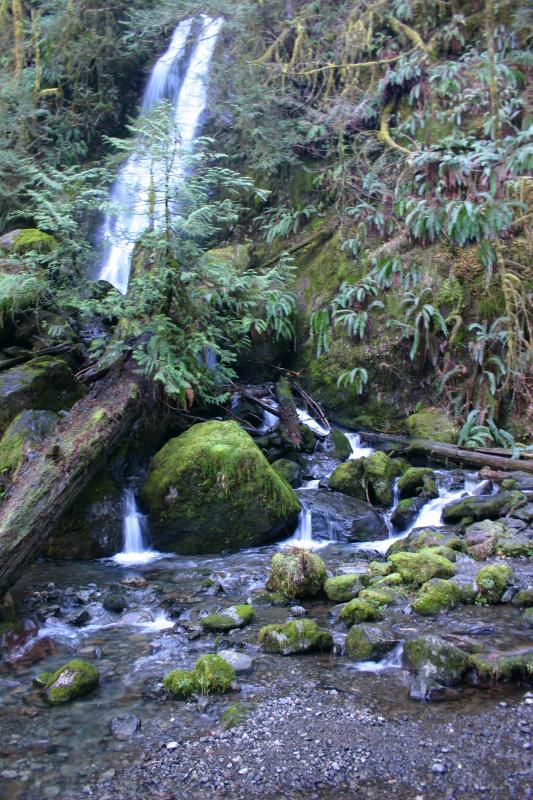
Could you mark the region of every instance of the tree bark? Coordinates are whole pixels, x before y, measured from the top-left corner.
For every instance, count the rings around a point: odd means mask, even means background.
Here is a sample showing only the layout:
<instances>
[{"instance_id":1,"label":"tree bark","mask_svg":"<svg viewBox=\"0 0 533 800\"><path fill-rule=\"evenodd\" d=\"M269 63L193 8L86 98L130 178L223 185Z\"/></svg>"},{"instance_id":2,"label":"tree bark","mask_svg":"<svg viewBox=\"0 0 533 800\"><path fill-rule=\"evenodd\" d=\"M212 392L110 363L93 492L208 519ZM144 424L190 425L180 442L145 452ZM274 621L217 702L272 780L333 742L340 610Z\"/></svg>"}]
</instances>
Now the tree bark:
<instances>
[{"instance_id":1,"label":"tree bark","mask_svg":"<svg viewBox=\"0 0 533 800\"><path fill-rule=\"evenodd\" d=\"M128 433L139 414L141 402L138 384L132 376L124 374L109 380L105 385L96 387L74 406L53 436L46 440L28 463L19 469L6 499L0 507L0 598L20 575L20 571L37 555L62 516L72 505L88 482L105 462L122 438Z\"/></svg>"}]
</instances>

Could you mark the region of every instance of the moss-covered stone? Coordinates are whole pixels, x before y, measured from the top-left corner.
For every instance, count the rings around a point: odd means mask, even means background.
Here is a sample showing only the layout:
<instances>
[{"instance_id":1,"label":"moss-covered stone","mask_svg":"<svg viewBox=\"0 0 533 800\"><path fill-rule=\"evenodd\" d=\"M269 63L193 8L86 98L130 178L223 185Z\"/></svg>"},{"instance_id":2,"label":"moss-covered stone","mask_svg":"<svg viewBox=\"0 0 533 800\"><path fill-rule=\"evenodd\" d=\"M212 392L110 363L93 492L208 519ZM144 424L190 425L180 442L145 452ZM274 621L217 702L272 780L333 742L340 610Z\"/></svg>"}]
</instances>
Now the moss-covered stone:
<instances>
[{"instance_id":1,"label":"moss-covered stone","mask_svg":"<svg viewBox=\"0 0 533 800\"><path fill-rule=\"evenodd\" d=\"M441 529L426 528L413 531L405 538L394 543L389 549L389 556L399 552L416 552L426 548L439 548L444 547L460 552L463 548L463 541L455 532Z\"/></svg>"},{"instance_id":2,"label":"moss-covered stone","mask_svg":"<svg viewBox=\"0 0 533 800\"><path fill-rule=\"evenodd\" d=\"M349 626L362 622L374 622L382 620L383 616L380 609L380 604L371 599L365 599L357 598L344 605L341 609L339 615L340 620L345 624Z\"/></svg>"},{"instance_id":3,"label":"moss-covered stone","mask_svg":"<svg viewBox=\"0 0 533 800\"><path fill-rule=\"evenodd\" d=\"M362 500L370 499L373 504L388 506L392 505L393 497L392 482L395 477L401 474L402 464L392 459L385 452L377 451L367 457L355 460L351 460L340 465L333 472L329 480L329 487L335 491L339 491Z\"/></svg>"},{"instance_id":4,"label":"moss-covered stone","mask_svg":"<svg viewBox=\"0 0 533 800\"><path fill-rule=\"evenodd\" d=\"M439 496L435 480L436 477L434 471L428 468L415 468L413 467L406 470L399 480L398 485L399 494L401 499L411 498L424 495L428 498L434 498Z\"/></svg>"},{"instance_id":5,"label":"moss-covered stone","mask_svg":"<svg viewBox=\"0 0 533 800\"><path fill-rule=\"evenodd\" d=\"M343 493L361 500L366 500L365 482L364 473L364 459L351 460L339 465L333 472L330 477L328 483L330 489Z\"/></svg>"},{"instance_id":6,"label":"moss-covered stone","mask_svg":"<svg viewBox=\"0 0 533 800\"><path fill-rule=\"evenodd\" d=\"M331 435L331 440L333 447L333 452L336 458L344 461L351 455L351 446L350 442L344 433L337 428L333 428Z\"/></svg>"},{"instance_id":7,"label":"moss-covered stone","mask_svg":"<svg viewBox=\"0 0 533 800\"><path fill-rule=\"evenodd\" d=\"M273 470L284 480L293 487L297 487L301 485L302 479L301 469L297 463L288 459L283 458L275 461L271 464Z\"/></svg>"},{"instance_id":8,"label":"moss-covered stone","mask_svg":"<svg viewBox=\"0 0 533 800\"><path fill-rule=\"evenodd\" d=\"M31 251L35 251L44 254L49 253L58 247L58 241L51 235L34 228L28 228L17 231L17 235L13 238L12 249L16 255L21 255Z\"/></svg>"},{"instance_id":9,"label":"moss-covered stone","mask_svg":"<svg viewBox=\"0 0 533 800\"><path fill-rule=\"evenodd\" d=\"M518 591L513 597L511 602L513 606L526 608L533 607L533 589L529 588Z\"/></svg>"},{"instance_id":10,"label":"moss-covered stone","mask_svg":"<svg viewBox=\"0 0 533 800\"><path fill-rule=\"evenodd\" d=\"M470 656L459 648L435 635L429 635L407 641L404 647L404 661L408 667L418 673L422 671L426 672L427 676L441 684L451 686L456 685L466 673L471 664Z\"/></svg>"},{"instance_id":11,"label":"moss-covered stone","mask_svg":"<svg viewBox=\"0 0 533 800\"><path fill-rule=\"evenodd\" d=\"M39 409L58 412L57 411L70 408L84 393L84 388L75 377L67 363L61 359L42 356L0 373L0 433L3 433L13 419L25 409Z\"/></svg>"},{"instance_id":12,"label":"moss-covered stone","mask_svg":"<svg viewBox=\"0 0 533 800\"><path fill-rule=\"evenodd\" d=\"M392 589L389 584L382 584L374 585L370 588L361 590L358 595L359 599L372 603L378 607L382 607L392 605L401 595L401 593ZM393 576L386 576L387 578Z\"/></svg>"},{"instance_id":13,"label":"moss-covered stone","mask_svg":"<svg viewBox=\"0 0 533 800\"><path fill-rule=\"evenodd\" d=\"M417 518L422 508L427 501L426 497L412 497L401 500L396 506L390 518L391 523L397 531L403 531L408 528L411 523Z\"/></svg>"},{"instance_id":14,"label":"moss-covered stone","mask_svg":"<svg viewBox=\"0 0 533 800\"><path fill-rule=\"evenodd\" d=\"M163 680L164 687L178 699L185 699L195 692L205 695L212 694L221 694L230 690L236 678L235 671L227 661L215 654L200 656L192 670L175 669L166 674Z\"/></svg>"},{"instance_id":15,"label":"moss-covered stone","mask_svg":"<svg viewBox=\"0 0 533 800\"><path fill-rule=\"evenodd\" d=\"M341 575L326 580L324 587L324 592L329 600L337 602L346 602L354 598L358 593L361 587L361 582L360 575L355 574Z\"/></svg>"},{"instance_id":16,"label":"moss-covered stone","mask_svg":"<svg viewBox=\"0 0 533 800\"><path fill-rule=\"evenodd\" d=\"M453 444L456 443L458 435L458 428L451 419L445 412L437 408L429 407L411 415L406 419L405 423L408 434L413 438L427 439L440 442Z\"/></svg>"},{"instance_id":17,"label":"moss-covered stone","mask_svg":"<svg viewBox=\"0 0 533 800\"><path fill-rule=\"evenodd\" d=\"M288 532L300 509L299 500L293 489L274 471L251 437L234 422L213 421L195 425L183 434L167 443L152 460L149 472L141 491L141 497L150 512L154 540L158 546L184 553L217 552L270 542L282 532Z\"/></svg>"},{"instance_id":18,"label":"moss-covered stone","mask_svg":"<svg viewBox=\"0 0 533 800\"><path fill-rule=\"evenodd\" d=\"M402 576L398 573L394 572L390 574L382 577L376 577L372 579L369 584L371 588L379 589L386 588L400 588L403 584Z\"/></svg>"},{"instance_id":19,"label":"moss-covered stone","mask_svg":"<svg viewBox=\"0 0 533 800\"><path fill-rule=\"evenodd\" d=\"M496 565L490 565L482 568L476 575L476 583L479 597L485 602L491 604L495 604L499 602L508 585L512 582L513 574L511 568L503 563Z\"/></svg>"},{"instance_id":20,"label":"moss-covered stone","mask_svg":"<svg viewBox=\"0 0 533 800\"><path fill-rule=\"evenodd\" d=\"M58 705L88 694L97 688L100 679L98 671L91 665L81 660L72 660L53 673L41 673L37 680L37 684L44 689L46 701L52 705Z\"/></svg>"},{"instance_id":21,"label":"moss-covered stone","mask_svg":"<svg viewBox=\"0 0 533 800\"><path fill-rule=\"evenodd\" d=\"M327 577L326 566L319 556L304 549L294 547L275 554L272 559L271 568L266 585L268 590L282 595L290 599L313 597L321 594Z\"/></svg>"},{"instance_id":22,"label":"moss-covered stone","mask_svg":"<svg viewBox=\"0 0 533 800\"><path fill-rule=\"evenodd\" d=\"M357 662L370 661L376 661L382 658L395 647L398 641L391 638L377 625L358 624L353 626L348 633L345 643L345 654L351 659Z\"/></svg>"},{"instance_id":23,"label":"moss-covered stone","mask_svg":"<svg viewBox=\"0 0 533 800\"><path fill-rule=\"evenodd\" d=\"M393 567L391 563L387 561L373 561L369 563L368 568L366 575L370 578L387 576L393 572Z\"/></svg>"},{"instance_id":24,"label":"moss-covered stone","mask_svg":"<svg viewBox=\"0 0 533 800\"><path fill-rule=\"evenodd\" d=\"M471 657L471 663L479 679L484 682L499 682L520 681L525 680L529 681L533 680L533 650L526 653L505 655L499 654L476 654Z\"/></svg>"},{"instance_id":25,"label":"moss-covered stone","mask_svg":"<svg viewBox=\"0 0 533 800\"><path fill-rule=\"evenodd\" d=\"M432 578L436 577L441 578L451 578L455 573L455 566L447 559L434 553L428 549L423 552L417 552L413 553L405 552L391 555L389 559L395 569L400 575L405 583L414 586L420 586Z\"/></svg>"},{"instance_id":26,"label":"moss-covered stone","mask_svg":"<svg viewBox=\"0 0 533 800\"><path fill-rule=\"evenodd\" d=\"M440 611L452 608L460 603L462 598L461 591L458 585L450 581L437 578L433 578L422 585L412 603L413 610L417 613L426 616L430 616L439 613Z\"/></svg>"},{"instance_id":27,"label":"moss-covered stone","mask_svg":"<svg viewBox=\"0 0 533 800\"><path fill-rule=\"evenodd\" d=\"M281 624L264 626L259 633L259 643L265 652L286 655L290 655L315 651L329 651L333 646L333 638L331 633L320 628L315 621L302 619Z\"/></svg>"},{"instance_id":28,"label":"moss-covered stone","mask_svg":"<svg viewBox=\"0 0 533 800\"><path fill-rule=\"evenodd\" d=\"M533 607L525 609L523 613L521 618L524 625L528 628L533 628Z\"/></svg>"},{"instance_id":29,"label":"moss-covered stone","mask_svg":"<svg viewBox=\"0 0 533 800\"><path fill-rule=\"evenodd\" d=\"M0 474L4 471L12 471L18 467L24 459L26 453L40 444L54 429L58 419L57 415L53 412L36 410L26 410L17 415L8 426L0 440Z\"/></svg>"},{"instance_id":30,"label":"moss-covered stone","mask_svg":"<svg viewBox=\"0 0 533 800\"><path fill-rule=\"evenodd\" d=\"M211 614L199 620L201 624L206 630L222 632L243 627L251 622L254 615L253 607L249 605L243 604L233 606L225 609L217 614Z\"/></svg>"},{"instance_id":31,"label":"moss-covered stone","mask_svg":"<svg viewBox=\"0 0 533 800\"><path fill-rule=\"evenodd\" d=\"M442 517L445 523L455 523L467 520L471 522L481 520L494 520L504 516L526 504L527 500L524 493L517 491L503 492L490 496L468 497L453 502L444 507Z\"/></svg>"}]
</instances>

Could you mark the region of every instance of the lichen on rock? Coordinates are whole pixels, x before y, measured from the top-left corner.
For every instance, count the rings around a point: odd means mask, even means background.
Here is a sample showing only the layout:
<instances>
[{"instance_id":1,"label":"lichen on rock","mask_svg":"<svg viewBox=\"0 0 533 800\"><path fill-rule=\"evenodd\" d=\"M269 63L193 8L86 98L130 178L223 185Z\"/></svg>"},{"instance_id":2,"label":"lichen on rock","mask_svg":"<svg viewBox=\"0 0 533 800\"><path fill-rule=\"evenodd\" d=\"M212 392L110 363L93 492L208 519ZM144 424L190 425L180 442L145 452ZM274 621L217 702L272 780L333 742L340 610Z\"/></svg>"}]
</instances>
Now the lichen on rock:
<instances>
[{"instance_id":1,"label":"lichen on rock","mask_svg":"<svg viewBox=\"0 0 533 800\"><path fill-rule=\"evenodd\" d=\"M316 651L329 651L333 646L333 638L330 632L321 629L314 620L302 619L280 624L274 624L263 627L259 633L259 643L265 652L283 655L291 655Z\"/></svg>"}]
</instances>

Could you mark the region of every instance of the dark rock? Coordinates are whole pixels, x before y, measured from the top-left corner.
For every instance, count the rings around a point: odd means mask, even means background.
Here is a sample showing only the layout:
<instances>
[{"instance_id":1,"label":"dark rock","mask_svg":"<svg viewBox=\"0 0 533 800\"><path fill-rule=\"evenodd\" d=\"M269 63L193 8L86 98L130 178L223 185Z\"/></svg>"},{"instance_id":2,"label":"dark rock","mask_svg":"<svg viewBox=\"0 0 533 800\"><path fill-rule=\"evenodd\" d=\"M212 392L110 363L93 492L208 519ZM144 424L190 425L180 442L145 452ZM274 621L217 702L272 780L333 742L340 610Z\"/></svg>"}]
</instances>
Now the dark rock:
<instances>
[{"instance_id":1,"label":"dark rock","mask_svg":"<svg viewBox=\"0 0 533 800\"><path fill-rule=\"evenodd\" d=\"M388 531L383 516L369 504L363 501L335 492L320 489L314 492L306 492L306 499L313 513L313 536L319 539L329 539L331 534L339 540L347 542L356 542L382 540L388 537Z\"/></svg>"},{"instance_id":2,"label":"dark rock","mask_svg":"<svg viewBox=\"0 0 533 800\"><path fill-rule=\"evenodd\" d=\"M129 606L126 597L123 595L110 590L103 598L102 604L105 610L112 612L120 613Z\"/></svg>"},{"instance_id":3,"label":"dark rock","mask_svg":"<svg viewBox=\"0 0 533 800\"><path fill-rule=\"evenodd\" d=\"M72 625L76 627L82 627L86 625L91 620L91 616L89 612L85 609L69 619L68 622Z\"/></svg>"},{"instance_id":4,"label":"dark rock","mask_svg":"<svg viewBox=\"0 0 533 800\"><path fill-rule=\"evenodd\" d=\"M111 735L116 739L120 741L124 741L133 737L139 730L141 726L141 720L132 714L123 714L115 717L110 720L109 727Z\"/></svg>"},{"instance_id":5,"label":"dark rock","mask_svg":"<svg viewBox=\"0 0 533 800\"><path fill-rule=\"evenodd\" d=\"M427 502L428 498L423 495L418 497L413 497L401 500L396 507L393 512L390 519L392 524L396 530L401 531L405 530L416 518L419 514L421 509Z\"/></svg>"},{"instance_id":6,"label":"dark rock","mask_svg":"<svg viewBox=\"0 0 533 800\"><path fill-rule=\"evenodd\" d=\"M453 502L444 507L442 517L445 523L461 522L467 519L472 521L483 520L495 520L503 517L526 504L526 498L521 492L511 491L489 496L467 497Z\"/></svg>"}]
</instances>

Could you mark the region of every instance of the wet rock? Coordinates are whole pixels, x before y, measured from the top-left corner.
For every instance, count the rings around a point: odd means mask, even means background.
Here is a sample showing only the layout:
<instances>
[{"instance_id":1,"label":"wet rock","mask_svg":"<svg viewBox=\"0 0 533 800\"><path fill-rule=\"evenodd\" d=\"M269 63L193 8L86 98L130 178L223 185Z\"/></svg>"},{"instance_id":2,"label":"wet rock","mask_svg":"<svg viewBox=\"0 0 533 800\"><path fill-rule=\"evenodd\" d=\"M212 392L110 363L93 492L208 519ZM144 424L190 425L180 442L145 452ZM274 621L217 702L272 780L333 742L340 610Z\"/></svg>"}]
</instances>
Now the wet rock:
<instances>
[{"instance_id":1,"label":"wet rock","mask_svg":"<svg viewBox=\"0 0 533 800\"><path fill-rule=\"evenodd\" d=\"M368 661L379 661L398 644L398 640L391 637L390 634L377 625L359 624L353 626L348 633L345 643L345 652L348 657L357 662Z\"/></svg>"},{"instance_id":2,"label":"wet rock","mask_svg":"<svg viewBox=\"0 0 533 800\"><path fill-rule=\"evenodd\" d=\"M393 564L395 571L399 573L403 581L408 584L415 586L420 586L427 581L434 577L441 578L449 578L455 575L455 566L447 559L437 554L433 553L431 549L427 548L414 553L407 552L392 554L388 560Z\"/></svg>"},{"instance_id":3,"label":"wet rock","mask_svg":"<svg viewBox=\"0 0 533 800\"><path fill-rule=\"evenodd\" d=\"M423 668L413 678L410 687L409 697L413 700L424 702L440 702L449 700L458 699L459 695L456 689L440 684L431 677L431 668Z\"/></svg>"},{"instance_id":4,"label":"wet rock","mask_svg":"<svg viewBox=\"0 0 533 800\"><path fill-rule=\"evenodd\" d=\"M337 602L346 602L356 597L362 586L361 581L361 576L358 574L346 574L330 578L324 583L324 591L329 600Z\"/></svg>"},{"instance_id":5,"label":"wet rock","mask_svg":"<svg viewBox=\"0 0 533 800\"><path fill-rule=\"evenodd\" d=\"M281 534L290 532L300 510L300 502L295 492L272 468L251 437L235 422L210 421L192 426L189 430L168 442L154 458L141 492L141 498L149 510L154 543L161 549L185 553L211 553L263 544L272 541Z\"/></svg>"},{"instance_id":6,"label":"wet rock","mask_svg":"<svg viewBox=\"0 0 533 800\"><path fill-rule=\"evenodd\" d=\"M125 741L133 737L139 730L141 726L141 720L137 717L131 714L123 714L115 717L110 720L109 727L111 735L116 739L120 741Z\"/></svg>"},{"instance_id":7,"label":"wet rock","mask_svg":"<svg viewBox=\"0 0 533 800\"><path fill-rule=\"evenodd\" d=\"M264 626L259 633L259 643L265 652L283 655L290 655L315 651L330 651L333 646L333 638L330 632L321 629L314 620L298 620L281 624Z\"/></svg>"},{"instance_id":8,"label":"wet rock","mask_svg":"<svg viewBox=\"0 0 533 800\"><path fill-rule=\"evenodd\" d=\"M91 665L81 660L72 660L54 673L41 673L34 682L38 687L43 689L45 698L50 705L58 705L88 694L96 689L100 679L98 671Z\"/></svg>"},{"instance_id":9,"label":"wet rock","mask_svg":"<svg viewBox=\"0 0 533 800\"><path fill-rule=\"evenodd\" d=\"M444 610L452 608L460 603L462 599L462 594L460 588L454 583L450 581L437 578L433 578L422 585L412 603L412 609L417 613L426 616L434 615Z\"/></svg>"},{"instance_id":10,"label":"wet rock","mask_svg":"<svg viewBox=\"0 0 533 800\"><path fill-rule=\"evenodd\" d=\"M459 683L471 665L471 657L452 644L435 635L430 635L410 640L404 645L404 660L407 666L416 673L439 684L447 686L454 686Z\"/></svg>"},{"instance_id":11,"label":"wet rock","mask_svg":"<svg viewBox=\"0 0 533 800\"><path fill-rule=\"evenodd\" d=\"M200 657L192 670L177 669L170 672L163 678L163 684L166 690L178 699L186 699L195 692L205 695L223 693L231 690L235 683L235 672L232 666L217 654L211 654Z\"/></svg>"},{"instance_id":12,"label":"wet rock","mask_svg":"<svg viewBox=\"0 0 533 800\"><path fill-rule=\"evenodd\" d=\"M53 431L58 420L58 415L50 411L34 410L26 410L17 415L12 421L0 439L0 474L5 471L9 472L15 469L21 464L28 453L44 441Z\"/></svg>"},{"instance_id":13,"label":"wet rock","mask_svg":"<svg viewBox=\"0 0 533 800\"><path fill-rule=\"evenodd\" d=\"M392 484L393 479L401 474L403 467L402 463L391 459L387 454L380 451L376 451L367 457L346 462L335 469L329 480L329 486L332 490L341 492L363 501L370 499L373 504L384 506L391 506L393 501Z\"/></svg>"},{"instance_id":14,"label":"wet rock","mask_svg":"<svg viewBox=\"0 0 533 800\"><path fill-rule=\"evenodd\" d=\"M109 591L104 596L102 603L104 609L111 612L120 613L128 607L128 601L124 595L115 591Z\"/></svg>"},{"instance_id":15,"label":"wet rock","mask_svg":"<svg viewBox=\"0 0 533 800\"><path fill-rule=\"evenodd\" d=\"M149 585L147 580L141 576L135 576L127 576L121 580L121 584L127 587L135 588L140 589L145 588Z\"/></svg>"},{"instance_id":16,"label":"wet rock","mask_svg":"<svg viewBox=\"0 0 533 800\"><path fill-rule=\"evenodd\" d=\"M321 594L327 577L325 565L321 558L305 549L292 548L274 555L266 586L269 591L278 593L287 598L292 599L311 597Z\"/></svg>"},{"instance_id":17,"label":"wet rock","mask_svg":"<svg viewBox=\"0 0 533 800\"><path fill-rule=\"evenodd\" d=\"M513 573L510 567L504 564L485 566L477 573L475 580L479 598L483 601L489 604L494 604L499 602L508 586L512 583Z\"/></svg>"},{"instance_id":18,"label":"wet rock","mask_svg":"<svg viewBox=\"0 0 533 800\"><path fill-rule=\"evenodd\" d=\"M448 549L459 551L463 550L463 542L454 529L449 529L442 527L437 528L418 528L414 530L403 539L396 542L390 547L388 552L389 556L399 552L416 552L426 548L446 547Z\"/></svg>"},{"instance_id":19,"label":"wet rock","mask_svg":"<svg viewBox=\"0 0 533 800\"><path fill-rule=\"evenodd\" d=\"M336 428L331 432L331 440L335 457L343 461L349 457L352 451L350 441L343 432Z\"/></svg>"},{"instance_id":20,"label":"wet rock","mask_svg":"<svg viewBox=\"0 0 533 800\"><path fill-rule=\"evenodd\" d=\"M301 606L293 606L291 607L290 608L290 612L292 617L301 617L305 616L307 612L305 608Z\"/></svg>"},{"instance_id":21,"label":"wet rock","mask_svg":"<svg viewBox=\"0 0 533 800\"><path fill-rule=\"evenodd\" d=\"M521 508L513 511L511 516L515 518L523 521L527 523L533 522L533 503L530 502Z\"/></svg>"},{"instance_id":22,"label":"wet rock","mask_svg":"<svg viewBox=\"0 0 533 800\"><path fill-rule=\"evenodd\" d=\"M401 500L395 508L391 516L391 523L397 531L402 531L408 528L411 523L417 518L421 510L427 501L426 496L414 497Z\"/></svg>"},{"instance_id":23,"label":"wet rock","mask_svg":"<svg viewBox=\"0 0 533 800\"><path fill-rule=\"evenodd\" d=\"M466 528L464 540L467 553L477 560L483 560L496 552L498 537L506 531L503 523L489 520L483 520L470 525Z\"/></svg>"},{"instance_id":24,"label":"wet rock","mask_svg":"<svg viewBox=\"0 0 533 800\"><path fill-rule=\"evenodd\" d=\"M91 619L90 613L85 609L67 620L70 624L76 627L82 627L89 623Z\"/></svg>"},{"instance_id":25,"label":"wet rock","mask_svg":"<svg viewBox=\"0 0 533 800\"><path fill-rule=\"evenodd\" d=\"M533 607L525 609L523 613L521 618L523 623L525 627L529 628L533 628Z\"/></svg>"},{"instance_id":26,"label":"wet rock","mask_svg":"<svg viewBox=\"0 0 533 800\"><path fill-rule=\"evenodd\" d=\"M524 652L516 653L504 653L476 654L470 657L474 673L471 677L472 682L490 683L529 680L533 679L533 650L529 649Z\"/></svg>"},{"instance_id":27,"label":"wet rock","mask_svg":"<svg viewBox=\"0 0 533 800\"><path fill-rule=\"evenodd\" d=\"M271 464L273 470L282 478L293 487L299 487L302 483L302 471L299 465L296 463L287 459L278 459Z\"/></svg>"},{"instance_id":28,"label":"wet rock","mask_svg":"<svg viewBox=\"0 0 533 800\"><path fill-rule=\"evenodd\" d=\"M313 514L313 536L319 539L329 539L332 534L338 541L351 542L374 541L388 538L388 530L382 515L368 503L339 493L321 489L314 492L306 492L306 500Z\"/></svg>"},{"instance_id":29,"label":"wet rock","mask_svg":"<svg viewBox=\"0 0 533 800\"><path fill-rule=\"evenodd\" d=\"M383 615L380 610L380 605L371 599L366 599L356 598L343 606L340 610L339 617L344 624L351 626L361 622L373 622L383 620Z\"/></svg>"},{"instance_id":30,"label":"wet rock","mask_svg":"<svg viewBox=\"0 0 533 800\"><path fill-rule=\"evenodd\" d=\"M250 672L253 668L253 658L244 653L234 650L223 650L216 653L222 658L227 661L237 674Z\"/></svg>"},{"instance_id":31,"label":"wet rock","mask_svg":"<svg viewBox=\"0 0 533 800\"><path fill-rule=\"evenodd\" d=\"M77 602L81 605L87 604L90 600L92 596L92 592L85 590L81 590L76 593L75 597Z\"/></svg>"},{"instance_id":32,"label":"wet rock","mask_svg":"<svg viewBox=\"0 0 533 800\"><path fill-rule=\"evenodd\" d=\"M399 495L401 499L413 498L424 495L428 498L434 498L439 496L436 484L436 477L434 471L428 468L413 468L406 469L404 474L399 478L398 485Z\"/></svg>"},{"instance_id":33,"label":"wet rock","mask_svg":"<svg viewBox=\"0 0 533 800\"><path fill-rule=\"evenodd\" d=\"M228 631L237 628L241 628L250 623L254 615L253 606L244 604L242 605L237 605L224 609L218 613L209 615L199 620L203 628L207 630L221 632Z\"/></svg>"},{"instance_id":34,"label":"wet rock","mask_svg":"<svg viewBox=\"0 0 533 800\"><path fill-rule=\"evenodd\" d=\"M453 502L445 506L442 513L444 523L459 523L465 520L475 521L482 520L494 520L505 516L526 504L526 498L521 492L511 491L489 496L467 497Z\"/></svg>"}]
</instances>

